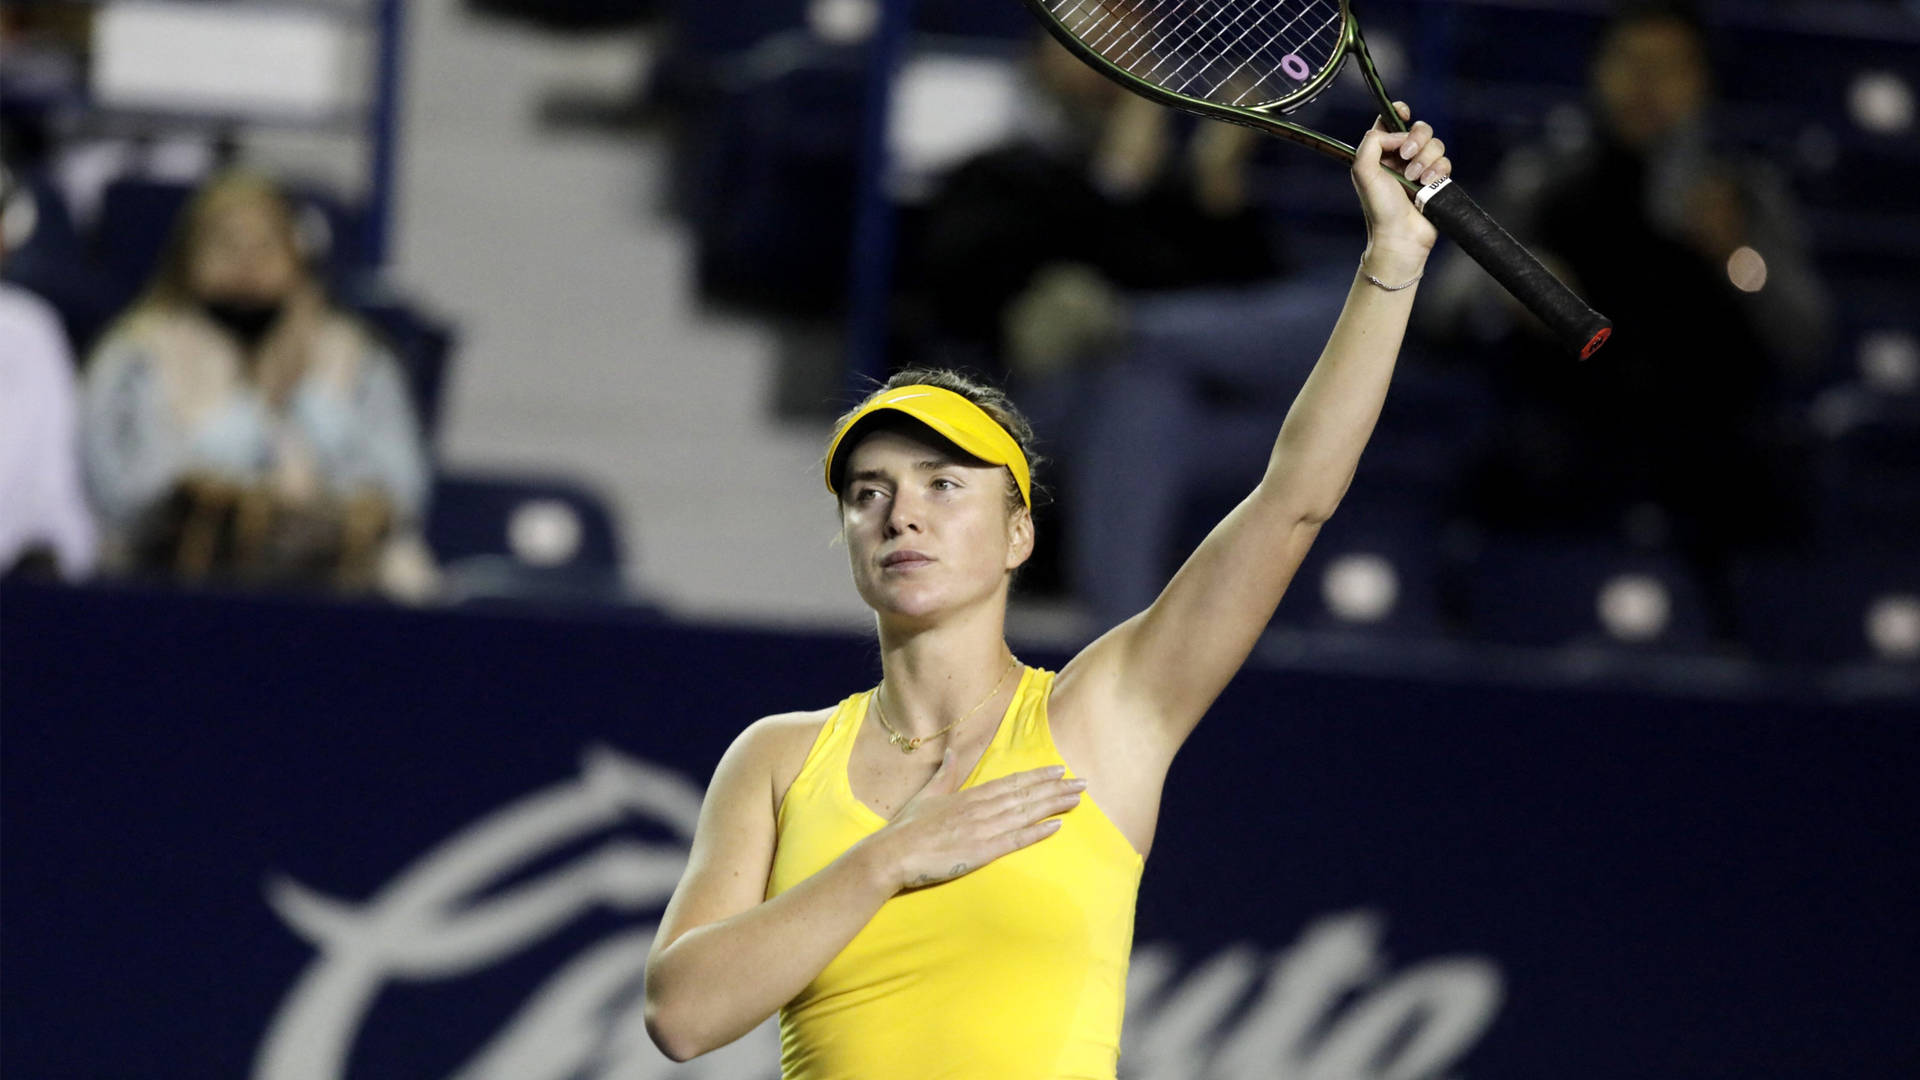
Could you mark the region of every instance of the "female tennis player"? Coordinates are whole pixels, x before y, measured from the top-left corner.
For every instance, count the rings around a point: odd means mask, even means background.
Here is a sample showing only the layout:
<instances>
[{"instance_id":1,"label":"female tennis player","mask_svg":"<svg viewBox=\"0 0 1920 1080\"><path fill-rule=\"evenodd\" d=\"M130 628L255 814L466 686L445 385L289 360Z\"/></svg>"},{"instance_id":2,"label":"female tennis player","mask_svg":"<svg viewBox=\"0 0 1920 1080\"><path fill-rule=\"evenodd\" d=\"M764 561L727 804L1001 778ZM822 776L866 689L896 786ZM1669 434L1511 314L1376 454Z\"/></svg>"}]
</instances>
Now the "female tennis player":
<instances>
[{"instance_id":1,"label":"female tennis player","mask_svg":"<svg viewBox=\"0 0 1920 1080\"><path fill-rule=\"evenodd\" d=\"M1253 647L1314 538L1343 495L1380 410L1435 231L1379 162L1426 180L1451 173L1442 143L1423 122L1402 135L1376 125L1361 141L1354 172L1369 239L1337 325L1281 428L1263 480L1209 535L1151 606L1090 644L1057 675L1021 664L1003 639L1010 577L1033 550L1028 428L1002 396L942 373L897 378L840 421L825 458L858 593L876 612L883 680L832 708L763 718L739 736L717 767L698 824L687 870L659 925L646 976L646 1028L667 1055L682 1061L734 1041L779 1011L784 1078L1022 1080L1115 1077L1137 887L1170 761Z\"/></svg>"}]
</instances>

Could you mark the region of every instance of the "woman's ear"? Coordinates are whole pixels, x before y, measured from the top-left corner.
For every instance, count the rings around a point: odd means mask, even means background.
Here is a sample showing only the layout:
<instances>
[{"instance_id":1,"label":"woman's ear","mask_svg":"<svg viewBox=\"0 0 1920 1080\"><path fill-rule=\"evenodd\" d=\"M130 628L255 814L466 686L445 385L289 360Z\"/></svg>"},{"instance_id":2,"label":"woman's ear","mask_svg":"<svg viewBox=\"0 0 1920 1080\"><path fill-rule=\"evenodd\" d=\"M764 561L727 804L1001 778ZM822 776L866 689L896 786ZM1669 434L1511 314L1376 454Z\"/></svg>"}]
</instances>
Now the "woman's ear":
<instances>
[{"instance_id":1,"label":"woman's ear","mask_svg":"<svg viewBox=\"0 0 1920 1080\"><path fill-rule=\"evenodd\" d=\"M1035 538L1031 511L1023 507L1010 514L1008 521L1008 551L1006 569L1010 571L1016 569L1032 556Z\"/></svg>"}]
</instances>

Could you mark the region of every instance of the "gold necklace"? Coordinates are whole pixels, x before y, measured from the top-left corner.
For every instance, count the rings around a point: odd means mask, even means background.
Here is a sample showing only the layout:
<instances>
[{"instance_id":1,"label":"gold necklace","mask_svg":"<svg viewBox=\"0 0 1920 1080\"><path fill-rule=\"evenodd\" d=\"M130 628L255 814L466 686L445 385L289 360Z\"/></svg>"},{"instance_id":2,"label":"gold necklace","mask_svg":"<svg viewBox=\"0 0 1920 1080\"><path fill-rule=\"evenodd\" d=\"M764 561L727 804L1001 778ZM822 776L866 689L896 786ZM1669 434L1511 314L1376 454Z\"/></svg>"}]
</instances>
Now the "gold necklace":
<instances>
[{"instance_id":1,"label":"gold necklace","mask_svg":"<svg viewBox=\"0 0 1920 1080\"><path fill-rule=\"evenodd\" d=\"M889 735L889 741L900 748L902 753L909 754L915 751L925 742L947 733L969 718L999 693L1007 677L1020 665L1016 657L1010 656L1010 663L989 694L957 720L924 737L909 737L894 729L885 717L881 694L884 687L884 678L872 695L877 718Z\"/></svg>"}]
</instances>

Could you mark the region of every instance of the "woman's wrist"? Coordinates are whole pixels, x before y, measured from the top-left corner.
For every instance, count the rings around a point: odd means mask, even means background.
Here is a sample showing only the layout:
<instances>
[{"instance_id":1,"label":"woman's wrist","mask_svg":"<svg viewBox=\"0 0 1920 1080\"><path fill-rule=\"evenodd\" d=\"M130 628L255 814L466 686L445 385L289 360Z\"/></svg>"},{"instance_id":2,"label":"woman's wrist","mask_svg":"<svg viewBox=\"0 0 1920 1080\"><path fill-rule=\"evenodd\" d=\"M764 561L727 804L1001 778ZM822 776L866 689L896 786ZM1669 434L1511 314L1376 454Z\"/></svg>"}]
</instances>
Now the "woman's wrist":
<instances>
[{"instance_id":1,"label":"woman's wrist","mask_svg":"<svg viewBox=\"0 0 1920 1080\"><path fill-rule=\"evenodd\" d=\"M902 873L890 851L884 829L857 843L847 854L856 869L858 878L873 890L889 898L902 888Z\"/></svg>"},{"instance_id":2,"label":"woman's wrist","mask_svg":"<svg viewBox=\"0 0 1920 1080\"><path fill-rule=\"evenodd\" d=\"M1360 262L1360 273L1367 278L1384 282L1390 287L1398 286L1416 279L1424 272L1430 249L1416 243L1393 244L1375 240L1366 247Z\"/></svg>"}]
</instances>

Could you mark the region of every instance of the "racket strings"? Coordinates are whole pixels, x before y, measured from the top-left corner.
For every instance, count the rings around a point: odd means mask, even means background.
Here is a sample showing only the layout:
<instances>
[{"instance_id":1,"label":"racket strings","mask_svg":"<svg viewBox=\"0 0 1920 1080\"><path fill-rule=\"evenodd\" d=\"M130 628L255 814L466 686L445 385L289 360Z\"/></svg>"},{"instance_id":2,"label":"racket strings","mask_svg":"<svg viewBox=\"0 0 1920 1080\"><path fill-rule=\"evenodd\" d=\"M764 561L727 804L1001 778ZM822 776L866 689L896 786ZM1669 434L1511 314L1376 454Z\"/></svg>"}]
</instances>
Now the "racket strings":
<instances>
[{"instance_id":1,"label":"racket strings","mask_svg":"<svg viewBox=\"0 0 1920 1080\"><path fill-rule=\"evenodd\" d=\"M1236 76L1278 40L1296 23L1308 17L1315 4L1311 4L1293 20L1270 36L1251 52L1209 91L1203 97L1212 98ZM1330 17L1307 33L1306 37L1297 44L1290 42L1289 52L1278 57L1277 64L1283 75L1291 76L1295 73L1287 70L1287 56L1299 57L1300 52L1317 39L1329 28L1338 25L1343 18L1336 8ZM1304 71L1310 76L1330 62L1334 54L1334 47L1329 43L1319 63L1308 64L1303 61L1303 66L1297 70ZM1271 68L1253 85L1232 100L1231 104L1239 105L1272 74Z\"/></svg>"},{"instance_id":2,"label":"racket strings","mask_svg":"<svg viewBox=\"0 0 1920 1080\"><path fill-rule=\"evenodd\" d=\"M1200 0L1163 34L1159 30L1169 18L1182 15L1182 9L1189 6L1179 0L1159 0L1137 16L1125 9L1131 5L1122 3L1111 6L1101 0L1089 4L1084 0L1073 0L1071 7L1063 13L1055 6L1056 17L1077 37L1109 61L1140 77L1151 79L1160 65L1179 56L1178 47L1204 31L1213 21L1230 12L1228 4L1222 0ZM1167 39L1183 32L1187 34L1172 50L1164 49ZM1148 59L1158 60L1155 66L1142 73L1138 65ZM1151 25L1142 25L1163 9L1167 12ZM1084 9L1088 10L1078 23L1071 21L1073 14ZM1207 11L1210 2L1215 10Z\"/></svg>"},{"instance_id":3,"label":"racket strings","mask_svg":"<svg viewBox=\"0 0 1920 1080\"><path fill-rule=\"evenodd\" d=\"M1167 20L1180 13L1181 5L1161 0L1131 19L1101 5L1068 26L1092 48L1138 77L1154 80L1183 93L1190 91L1223 61L1233 64L1226 77L1214 81L1205 96L1214 97L1266 51L1269 61L1257 69L1262 76L1273 70L1273 44L1284 39L1294 55L1276 57L1289 75L1311 74L1311 69L1297 56L1313 38L1294 35L1293 28L1317 6L1311 2L1249 50L1242 43L1287 5L1280 3L1251 20L1220 2L1210 12L1205 1L1167 28ZM1261 87L1257 76L1233 102L1237 103ZM1066 12L1068 18L1082 10L1085 2L1078 2ZM1324 49L1323 63L1331 57L1332 45ZM1130 20L1136 28L1130 35L1123 32ZM1142 71L1141 64L1152 58L1155 65ZM1178 65L1168 70L1166 64L1179 59Z\"/></svg>"},{"instance_id":4,"label":"racket strings","mask_svg":"<svg viewBox=\"0 0 1920 1080\"><path fill-rule=\"evenodd\" d=\"M1266 8L1225 0L1054 0L1047 7L1056 21L1090 50L1129 74L1178 93L1235 106L1255 97L1257 104L1293 94L1337 58L1345 12L1330 0L1277 0Z\"/></svg>"},{"instance_id":5,"label":"racket strings","mask_svg":"<svg viewBox=\"0 0 1920 1080\"><path fill-rule=\"evenodd\" d=\"M1159 13L1159 19L1133 33L1129 41L1124 31L1128 22L1123 18L1112 19L1108 29L1096 39L1089 40L1088 44L1097 51L1106 50L1111 42L1115 47L1110 52L1102 52L1113 62L1137 73L1137 64L1154 50L1143 53L1138 50L1151 39L1156 45L1165 39L1159 30L1168 20L1179 14L1182 6L1178 1L1158 0L1140 16L1137 24L1144 24ZM1177 22L1172 30L1177 31L1182 24ZM1200 7L1204 8L1206 0L1202 0Z\"/></svg>"},{"instance_id":6,"label":"racket strings","mask_svg":"<svg viewBox=\"0 0 1920 1080\"><path fill-rule=\"evenodd\" d=\"M1186 93L1193 83L1202 77L1216 58L1213 54L1213 47L1242 21L1223 3L1216 15L1202 21L1192 34L1185 39L1174 44L1168 55L1168 59L1180 59L1180 65L1162 73L1159 69L1164 66L1164 61L1143 76L1170 85L1191 67L1196 59L1202 61L1200 69L1187 76L1186 80L1171 87L1177 92ZM1209 31L1208 27L1222 14L1229 16L1220 20L1219 26ZM1204 41L1197 40L1204 34L1212 34ZM1224 47L1230 51L1233 42Z\"/></svg>"},{"instance_id":7,"label":"racket strings","mask_svg":"<svg viewBox=\"0 0 1920 1080\"><path fill-rule=\"evenodd\" d=\"M1169 80L1179 76L1197 60L1202 61L1198 69L1173 88L1180 93L1187 93L1200 81L1222 64L1234 62L1236 46L1262 27L1263 23L1289 5L1283 0L1260 18L1249 21L1234 18L1225 27L1227 33L1238 27L1239 33L1225 45L1215 48L1223 33L1192 47L1189 57L1167 75ZM1209 89L1195 96L1212 99L1263 52L1269 50L1275 41L1287 37L1288 53L1298 58L1298 52L1312 42L1311 34L1302 39L1288 38L1288 32L1309 15L1318 3L1310 3L1246 54ZM1272 64L1253 78L1252 84L1231 102L1237 104L1261 85L1276 66L1282 68L1285 75L1286 56L1271 54ZM1303 70L1310 74L1315 67L1299 60Z\"/></svg>"},{"instance_id":8,"label":"racket strings","mask_svg":"<svg viewBox=\"0 0 1920 1080\"><path fill-rule=\"evenodd\" d=\"M1152 46L1142 55L1133 56L1124 66L1132 73L1150 80L1155 78L1164 64L1188 52L1184 47L1200 35L1207 32L1209 26L1224 15L1230 18L1221 24L1223 29L1231 23L1230 7L1224 0L1215 0L1212 13L1207 12L1208 0L1201 0L1187 16L1178 21L1164 33L1150 31L1134 33L1133 47L1120 50L1111 59L1118 64L1132 52L1132 48L1145 43L1151 32L1153 39ZM1176 1L1155 26L1163 25L1167 18L1179 13L1183 5ZM1138 65L1150 58L1157 61L1153 67L1142 72ZM1167 5L1162 1L1149 9L1145 16L1150 18L1155 10ZM1168 47L1168 39L1185 33L1185 37L1175 41ZM1117 26L1125 20L1116 20Z\"/></svg>"}]
</instances>

